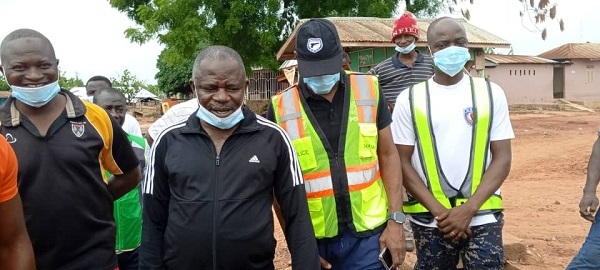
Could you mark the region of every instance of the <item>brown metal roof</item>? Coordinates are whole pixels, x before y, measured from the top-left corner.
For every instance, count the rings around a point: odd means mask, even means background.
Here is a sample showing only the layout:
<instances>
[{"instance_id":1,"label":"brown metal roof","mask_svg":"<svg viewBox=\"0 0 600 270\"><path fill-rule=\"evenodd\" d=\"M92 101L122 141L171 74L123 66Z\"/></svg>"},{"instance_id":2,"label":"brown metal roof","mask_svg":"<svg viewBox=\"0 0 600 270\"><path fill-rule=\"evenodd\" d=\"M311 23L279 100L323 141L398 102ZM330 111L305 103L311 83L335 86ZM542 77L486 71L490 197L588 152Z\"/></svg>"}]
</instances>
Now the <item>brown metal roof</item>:
<instances>
[{"instance_id":1,"label":"brown metal roof","mask_svg":"<svg viewBox=\"0 0 600 270\"><path fill-rule=\"evenodd\" d=\"M506 55L486 54L485 59L494 63L499 64L554 64L559 62L548 59L540 57L535 56L515 55Z\"/></svg>"},{"instance_id":2,"label":"brown metal roof","mask_svg":"<svg viewBox=\"0 0 600 270\"><path fill-rule=\"evenodd\" d=\"M392 47L391 34L393 30L394 18L347 17L330 17L329 20L336 26L343 47ZM460 23L465 27L469 41L469 47L474 48L509 48L511 43L484 30L473 25L463 19L459 19ZM295 36L299 26L309 19L303 19L299 21L294 30L277 53L277 60L282 61L294 58L295 42ZM420 30L420 37L417 46L426 46L427 28L434 19L417 19L417 23Z\"/></svg>"},{"instance_id":3,"label":"brown metal roof","mask_svg":"<svg viewBox=\"0 0 600 270\"><path fill-rule=\"evenodd\" d=\"M537 56L549 59L600 59L600 43L568 43L543 53Z\"/></svg>"}]
</instances>

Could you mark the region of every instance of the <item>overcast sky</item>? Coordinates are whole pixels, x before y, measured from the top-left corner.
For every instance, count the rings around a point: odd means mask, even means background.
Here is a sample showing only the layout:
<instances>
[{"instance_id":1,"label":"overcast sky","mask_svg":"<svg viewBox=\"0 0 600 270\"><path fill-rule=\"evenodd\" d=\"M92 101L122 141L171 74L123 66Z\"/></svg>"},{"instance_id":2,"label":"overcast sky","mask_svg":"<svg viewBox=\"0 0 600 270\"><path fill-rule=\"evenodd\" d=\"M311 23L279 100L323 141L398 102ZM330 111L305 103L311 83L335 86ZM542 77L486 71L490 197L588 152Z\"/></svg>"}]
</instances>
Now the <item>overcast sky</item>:
<instances>
[{"instance_id":1,"label":"overcast sky","mask_svg":"<svg viewBox=\"0 0 600 270\"><path fill-rule=\"evenodd\" d=\"M60 62L59 68L72 77L77 72L84 82L91 76L98 75L114 77L127 68L139 78L149 83L155 83L156 60L162 49L161 45L154 41L141 45L131 43L124 37L123 30L136 25L125 16L109 6L108 0L0 0L1 21L0 26L0 39L17 28L31 28L39 31L48 37L53 44ZM526 54L535 55L566 43L575 42L600 42L600 31L595 31L594 27L600 24L600 16L592 14L600 9L600 0L553 0L558 6L558 17L564 17L566 32L559 32L557 21L548 25L548 38L544 42L540 37L540 33L530 31L524 27L518 14L522 6L520 0L475 0L475 4L469 7L471 14L471 23L497 35L512 43L515 54ZM532 29L530 22L525 25Z\"/></svg>"}]
</instances>

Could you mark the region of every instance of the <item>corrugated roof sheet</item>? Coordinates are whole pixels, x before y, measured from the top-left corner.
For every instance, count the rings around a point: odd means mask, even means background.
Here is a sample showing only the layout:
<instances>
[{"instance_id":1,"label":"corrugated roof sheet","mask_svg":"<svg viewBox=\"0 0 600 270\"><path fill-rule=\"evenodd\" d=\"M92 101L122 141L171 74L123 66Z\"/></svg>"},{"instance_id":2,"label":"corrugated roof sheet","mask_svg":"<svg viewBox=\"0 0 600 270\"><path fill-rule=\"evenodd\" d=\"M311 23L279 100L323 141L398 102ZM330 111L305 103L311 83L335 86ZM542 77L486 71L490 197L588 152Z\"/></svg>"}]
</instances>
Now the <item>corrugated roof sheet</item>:
<instances>
[{"instance_id":1,"label":"corrugated roof sheet","mask_svg":"<svg viewBox=\"0 0 600 270\"><path fill-rule=\"evenodd\" d=\"M343 47L392 47L391 34L393 30L394 18L347 17L330 17L329 19L336 27ZM493 34L475 26L463 19L458 19L465 28L469 42L469 46L475 48L483 48L487 47L498 48L507 48L511 46L509 42ZM278 61L288 60L294 58L295 40L295 36L299 26L309 19L301 19L294 30L280 49L277 54ZM417 23L420 30L420 37L417 46L425 46L427 42L426 35L428 26L434 19L417 19Z\"/></svg>"},{"instance_id":2,"label":"corrugated roof sheet","mask_svg":"<svg viewBox=\"0 0 600 270\"><path fill-rule=\"evenodd\" d=\"M600 43L568 43L543 53L537 56L549 59L600 59Z\"/></svg>"},{"instance_id":3,"label":"corrugated roof sheet","mask_svg":"<svg viewBox=\"0 0 600 270\"><path fill-rule=\"evenodd\" d=\"M485 59L497 64L554 64L559 62L548 59L536 56L514 55L501 55L489 54L485 55Z\"/></svg>"}]
</instances>

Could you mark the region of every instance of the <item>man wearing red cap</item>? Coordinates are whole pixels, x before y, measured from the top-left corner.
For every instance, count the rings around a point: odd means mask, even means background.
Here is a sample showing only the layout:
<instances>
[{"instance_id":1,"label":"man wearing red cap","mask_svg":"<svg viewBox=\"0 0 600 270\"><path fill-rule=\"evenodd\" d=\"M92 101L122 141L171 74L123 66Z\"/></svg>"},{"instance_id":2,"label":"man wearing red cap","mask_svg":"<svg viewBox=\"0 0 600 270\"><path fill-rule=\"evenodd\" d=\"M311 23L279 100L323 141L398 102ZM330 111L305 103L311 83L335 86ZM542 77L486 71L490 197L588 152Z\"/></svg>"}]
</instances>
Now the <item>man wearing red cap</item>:
<instances>
[{"instance_id":1,"label":"man wearing red cap","mask_svg":"<svg viewBox=\"0 0 600 270\"><path fill-rule=\"evenodd\" d=\"M415 49L420 33L416 20L412 13L406 11L402 16L395 21L393 31L391 36L391 40L396 46L396 54L373 67L369 72L378 76L381 89L383 92L390 108L393 109L396 99L400 92L415 84L429 79L433 74L434 67L432 58L419 52Z\"/></svg>"},{"instance_id":2,"label":"man wearing red cap","mask_svg":"<svg viewBox=\"0 0 600 270\"><path fill-rule=\"evenodd\" d=\"M434 69L433 59L429 56L421 53L415 49L417 40L419 39L420 31L417 25L416 20L412 13L406 11L402 16L395 21L391 38L392 42L396 44L396 54L373 67L369 72L378 76L381 89L386 97L390 110L393 110L397 96L404 90L417 83L427 80L433 75ZM414 249L414 240L409 221L405 223L406 248L410 251Z\"/></svg>"}]
</instances>

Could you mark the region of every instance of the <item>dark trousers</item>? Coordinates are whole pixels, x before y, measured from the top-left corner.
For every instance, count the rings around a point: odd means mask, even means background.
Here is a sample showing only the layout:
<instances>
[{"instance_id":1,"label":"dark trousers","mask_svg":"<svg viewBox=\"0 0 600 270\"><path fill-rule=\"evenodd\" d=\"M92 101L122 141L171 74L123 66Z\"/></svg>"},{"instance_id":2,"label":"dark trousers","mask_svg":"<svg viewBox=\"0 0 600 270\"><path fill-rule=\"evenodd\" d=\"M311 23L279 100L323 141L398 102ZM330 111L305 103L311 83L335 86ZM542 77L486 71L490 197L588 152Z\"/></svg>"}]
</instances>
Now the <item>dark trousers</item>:
<instances>
[{"instance_id":1,"label":"dark trousers","mask_svg":"<svg viewBox=\"0 0 600 270\"><path fill-rule=\"evenodd\" d=\"M125 252L123 252L117 255L118 259L118 264L119 270L138 270L139 268L139 248L135 248L137 249L131 251Z\"/></svg>"}]
</instances>

